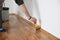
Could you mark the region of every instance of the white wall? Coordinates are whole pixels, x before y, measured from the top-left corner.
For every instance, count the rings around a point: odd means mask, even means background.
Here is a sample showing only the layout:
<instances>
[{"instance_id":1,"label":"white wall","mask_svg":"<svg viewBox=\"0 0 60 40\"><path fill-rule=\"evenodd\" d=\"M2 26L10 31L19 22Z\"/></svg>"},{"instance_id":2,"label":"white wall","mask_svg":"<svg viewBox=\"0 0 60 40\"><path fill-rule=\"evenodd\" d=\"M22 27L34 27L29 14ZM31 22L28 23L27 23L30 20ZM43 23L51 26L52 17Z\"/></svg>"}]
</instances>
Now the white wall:
<instances>
[{"instance_id":1,"label":"white wall","mask_svg":"<svg viewBox=\"0 0 60 40\"><path fill-rule=\"evenodd\" d=\"M33 10L32 14L33 12L33 16L37 18L37 24L39 24L40 26L41 22L40 15L38 6L37 1L38 0L32 0L32 2L33 6L32 4L33 7L32 11Z\"/></svg>"},{"instance_id":2,"label":"white wall","mask_svg":"<svg viewBox=\"0 0 60 40\"><path fill-rule=\"evenodd\" d=\"M40 13L41 19L41 27L52 34L59 38L60 38L60 0L37 0L38 5Z\"/></svg>"},{"instance_id":3,"label":"white wall","mask_svg":"<svg viewBox=\"0 0 60 40\"><path fill-rule=\"evenodd\" d=\"M9 13L17 13L18 9L17 10L18 7L14 1L15 0L5 0L4 3L5 3L5 7L9 7Z\"/></svg>"}]
</instances>

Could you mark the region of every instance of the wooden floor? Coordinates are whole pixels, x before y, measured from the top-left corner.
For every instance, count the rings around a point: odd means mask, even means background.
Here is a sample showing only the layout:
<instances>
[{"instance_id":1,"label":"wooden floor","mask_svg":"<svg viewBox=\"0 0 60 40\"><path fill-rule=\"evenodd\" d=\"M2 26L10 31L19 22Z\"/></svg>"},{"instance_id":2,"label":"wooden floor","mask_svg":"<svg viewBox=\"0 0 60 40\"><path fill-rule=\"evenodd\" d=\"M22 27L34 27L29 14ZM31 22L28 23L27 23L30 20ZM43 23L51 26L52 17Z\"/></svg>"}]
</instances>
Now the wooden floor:
<instances>
[{"instance_id":1,"label":"wooden floor","mask_svg":"<svg viewBox=\"0 0 60 40\"><path fill-rule=\"evenodd\" d=\"M3 23L4 28L8 30L5 32L0 33L0 40L59 40L55 37L47 34L50 34L48 33L42 29L37 30L35 29L33 24L22 18L18 16L14 15L9 15L9 22L7 22Z\"/></svg>"}]
</instances>

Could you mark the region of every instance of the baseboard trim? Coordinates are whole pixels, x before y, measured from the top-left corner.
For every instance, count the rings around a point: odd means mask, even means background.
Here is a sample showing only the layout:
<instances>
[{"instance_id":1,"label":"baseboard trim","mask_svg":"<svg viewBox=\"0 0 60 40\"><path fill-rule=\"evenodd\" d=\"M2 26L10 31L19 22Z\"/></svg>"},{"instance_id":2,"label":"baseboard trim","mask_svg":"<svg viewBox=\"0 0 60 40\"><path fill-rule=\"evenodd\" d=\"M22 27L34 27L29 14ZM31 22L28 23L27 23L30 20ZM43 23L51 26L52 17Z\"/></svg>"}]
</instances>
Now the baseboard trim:
<instances>
[{"instance_id":1,"label":"baseboard trim","mask_svg":"<svg viewBox=\"0 0 60 40\"><path fill-rule=\"evenodd\" d=\"M46 33L46 37L47 36L53 40L60 40L60 39L50 33L45 30L41 28L40 31L42 31L45 35Z\"/></svg>"}]
</instances>

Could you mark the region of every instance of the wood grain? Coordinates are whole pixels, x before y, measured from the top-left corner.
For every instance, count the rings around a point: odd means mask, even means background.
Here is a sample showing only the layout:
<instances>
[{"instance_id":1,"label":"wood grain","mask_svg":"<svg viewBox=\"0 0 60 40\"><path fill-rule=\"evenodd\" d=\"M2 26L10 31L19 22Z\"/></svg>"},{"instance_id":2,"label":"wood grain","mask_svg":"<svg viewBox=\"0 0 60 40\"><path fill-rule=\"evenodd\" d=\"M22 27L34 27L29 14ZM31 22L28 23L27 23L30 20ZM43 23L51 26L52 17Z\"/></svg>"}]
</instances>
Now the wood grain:
<instances>
[{"instance_id":1,"label":"wood grain","mask_svg":"<svg viewBox=\"0 0 60 40\"><path fill-rule=\"evenodd\" d=\"M54 38L47 35L50 35L49 33L47 34L47 32L42 29L37 30L35 29L33 24L30 22L26 20L19 16L15 15L9 15L9 22L5 22L3 23L4 29L5 27L8 31L0 33L0 40L58 40L58 38L54 37Z\"/></svg>"}]
</instances>

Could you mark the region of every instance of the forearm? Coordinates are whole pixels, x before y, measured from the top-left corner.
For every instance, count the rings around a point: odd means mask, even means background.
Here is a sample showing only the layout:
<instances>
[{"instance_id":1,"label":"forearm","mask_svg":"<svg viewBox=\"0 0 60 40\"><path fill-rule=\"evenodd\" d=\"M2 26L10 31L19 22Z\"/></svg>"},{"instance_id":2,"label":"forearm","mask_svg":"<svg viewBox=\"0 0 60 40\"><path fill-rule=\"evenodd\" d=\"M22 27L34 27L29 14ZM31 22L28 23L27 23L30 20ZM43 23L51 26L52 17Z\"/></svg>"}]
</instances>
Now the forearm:
<instances>
[{"instance_id":1,"label":"forearm","mask_svg":"<svg viewBox=\"0 0 60 40\"><path fill-rule=\"evenodd\" d=\"M21 9L25 14L28 19L29 20L30 20L34 23L36 24L36 20L37 21L35 17L31 17L23 1L24 0L15 0L15 1L21 8Z\"/></svg>"},{"instance_id":2,"label":"forearm","mask_svg":"<svg viewBox=\"0 0 60 40\"><path fill-rule=\"evenodd\" d=\"M21 6L20 4L21 9L25 14L28 19L31 17L25 5L26 4L22 4Z\"/></svg>"}]
</instances>

